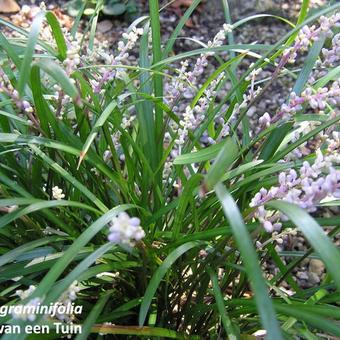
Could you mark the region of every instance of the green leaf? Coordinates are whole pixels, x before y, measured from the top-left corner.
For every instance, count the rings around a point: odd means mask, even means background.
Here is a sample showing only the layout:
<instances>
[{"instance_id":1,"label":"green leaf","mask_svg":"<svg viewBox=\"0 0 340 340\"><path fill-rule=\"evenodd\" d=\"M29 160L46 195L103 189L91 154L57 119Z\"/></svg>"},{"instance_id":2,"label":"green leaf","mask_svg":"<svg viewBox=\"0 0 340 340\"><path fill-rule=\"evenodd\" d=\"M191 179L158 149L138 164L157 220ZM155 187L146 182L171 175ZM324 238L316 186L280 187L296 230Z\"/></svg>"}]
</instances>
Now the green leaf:
<instances>
[{"instance_id":1,"label":"green leaf","mask_svg":"<svg viewBox=\"0 0 340 340\"><path fill-rule=\"evenodd\" d=\"M329 272L332 276L339 290L340 290L340 271L338 270L340 253L338 249L333 244L330 239L326 236L324 231L312 217L307 212L295 205L284 201L273 201L267 203L268 206L280 211L288 217L301 231L314 249L323 261Z\"/></svg>"},{"instance_id":2,"label":"green leaf","mask_svg":"<svg viewBox=\"0 0 340 340\"><path fill-rule=\"evenodd\" d=\"M44 60L33 64L32 69L37 68L42 70L48 74L60 85L64 92L68 95L73 99L75 103L80 104L82 104L78 102L80 101L80 96L77 89L65 72L60 66L53 62Z\"/></svg>"},{"instance_id":3,"label":"green leaf","mask_svg":"<svg viewBox=\"0 0 340 340\"><path fill-rule=\"evenodd\" d=\"M186 211L190 201L190 199L192 199L195 194L195 190L199 185L200 181L201 181L203 176L200 174L196 174L192 176L191 176L189 180L185 183L184 189L179 199L178 208L176 212L174 223L172 224L173 237L176 241L183 225L183 219L184 221Z\"/></svg>"},{"instance_id":4,"label":"green leaf","mask_svg":"<svg viewBox=\"0 0 340 340\"><path fill-rule=\"evenodd\" d=\"M104 6L102 11L103 11L104 14L112 16L118 16L123 14L126 10L126 6L122 3L117 3L113 4L109 4Z\"/></svg>"},{"instance_id":5,"label":"green leaf","mask_svg":"<svg viewBox=\"0 0 340 340\"><path fill-rule=\"evenodd\" d=\"M76 280L96 261L113 247L113 244L107 243L100 247L89 255L83 260L63 279L55 284L55 285L44 301L43 303L47 305L51 303L56 301L69 286Z\"/></svg>"},{"instance_id":6,"label":"green leaf","mask_svg":"<svg viewBox=\"0 0 340 340\"><path fill-rule=\"evenodd\" d=\"M224 144L223 142L220 143L211 145L196 152L185 154L180 155L175 158L174 163L176 165L182 165L196 163L211 160L217 157L217 156Z\"/></svg>"},{"instance_id":7,"label":"green leaf","mask_svg":"<svg viewBox=\"0 0 340 340\"><path fill-rule=\"evenodd\" d=\"M56 42L58 48L59 54L58 56L61 61L65 60L67 56L67 48L63 33L57 18L56 17L53 12L48 11L47 13L46 11L46 18L52 30L52 33Z\"/></svg>"},{"instance_id":8,"label":"green leaf","mask_svg":"<svg viewBox=\"0 0 340 340\"><path fill-rule=\"evenodd\" d=\"M159 63L162 59L161 36L160 20L159 11L159 0L149 0L149 7L150 19L152 38L152 56L153 54L152 64L153 66ZM156 105L155 110L154 119L156 151L156 160L158 164L161 160L163 155L163 144L164 126L163 111L160 106ZM153 73L154 95L162 101L163 95L163 78L161 74ZM162 179L161 172L156 174L156 182L161 186ZM155 205L158 206L158 199L156 199ZM158 67L153 68L158 70Z\"/></svg>"},{"instance_id":9,"label":"green leaf","mask_svg":"<svg viewBox=\"0 0 340 340\"><path fill-rule=\"evenodd\" d=\"M128 326L120 326L110 325L102 324L104 325L99 325L92 327L92 332L95 333L111 334L124 335L134 335L140 338L147 336L156 338L158 337L162 338L183 339L181 340L187 339L198 340L201 338L197 336L191 336L189 337L185 335L172 330L167 329L158 327L150 327Z\"/></svg>"},{"instance_id":10,"label":"green leaf","mask_svg":"<svg viewBox=\"0 0 340 340\"><path fill-rule=\"evenodd\" d=\"M322 48L326 39L326 37L323 33L323 35L319 36L317 41L314 42L313 45L309 51L308 55L304 62L302 70L301 70L293 88L293 92L295 92L298 96L301 93L310 75L313 70L315 63L319 57Z\"/></svg>"},{"instance_id":11,"label":"green leaf","mask_svg":"<svg viewBox=\"0 0 340 340\"><path fill-rule=\"evenodd\" d=\"M80 154L80 156L78 164L78 170L82 161L86 155L92 143L96 137L100 129L105 123L114 110L117 106L117 101L113 100L105 109L97 120L94 126L91 131L90 135L88 136L83 148Z\"/></svg>"},{"instance_id":12,"label":"green leaf","mask_svg":"<svg viewBox=\"0 0 340 340\"><path fill-rule=\"evenodd\" d=\"M20 68L21 62L20 58L17 55L15 51L12 46L3 34L0 31L0 46L6 51L8 55L12 60L17 67L18 68Z\"/></svg>"},{"instance_id":13,"label":"green leaf","mask_svg":"<svg viewBox=\"0 0 340 340\"><path fill-rule=\"evenodd\" d=\"M180 246L170 253L153 275L149 283L144 295L140 309L139 318L139 326L143 326L150 306L153 298L162 280L166 273L175 261L186 252L195 247L199 246L204 243L196 241L194 242L189 242L184 244Z\"/></svg>"},{"instance_id":14,"label":"green leaf","mask_svg":"<svg viewBox=\"0 0 340 340\"><path fill-rule=\"evenodd\" d=\"M31 250L46 244L52 243L51 244L58 242L57 241L65 239L65 238L58 236L50 236L42 239L35 240L30 242L28 242L9 251L5 254L0 257L0 267L5 265L6 264L15 260L21 255Z\"/></svg>"},{"instance_id":15,"label":"green leaf","mask_svg":"<svg viewBox=\"0 0 340 340\"><path fill-rule=\"evenodd\" d=\"M208 268L208 272L210 276L212 283L214 293L217 306L222 322L223 325L229 340L234 340L238 339L238 338L235 332L234 327L231 320L227 314L226 310L225 303L221 290L219 286L218 279L216 273L210 268Z\"/></svg>"},{"instance_id":16,"label":"green leaf","mask_svg":"<svg viewBox=\"0 0 340 340\"><path fill-rule=\"evenodd\" d=\"M340 64L339 66L328 70L327 74L322 77L315 83L314 88L317 89L323 87L329 82L336 79L340 78Z\"/></svg>"},{"instance_id":17,"label":"green leaf","mask_svg":"<svg viewBox=\"0 0 340 340\"><path fill-rule=\"evenodd\" d=\"M273 130L264 144L263 148L259 156L259 158L265 160L265 161L271 158L275 153L281 144L287 133L292 129L293 123L288 122L282 125L278 126Z\"/></svg>"},{"instance_id":18,"label":"green leaf","mask_svg":"<svg viewBox=\"0 0 340 340\"><path fill-rule=\"evenodd\" d=\"M234 169L229 171L221 178L221 182L231 179L240 175L247 172L247 171L252 170L258 165L264 162L260 159L258 160L243 164Z\"/></svg>"},{"instance_id":19,"label":"green leaf","mask_svg":"<svg viewBox=\"0 0 340 340\"><path fill-rule=\"evenodd\" d=\"M34 292L33 291L32 297L39 297L43 296L48 292L50 288L54 283L76 256L81 249L98 233L99 233L104 226L114 217L120 212L126 210L130 208L136 208L136 206L130 205L120 205L110 210L88 227L74 242L65 252L62 256L43 278Z\"/></svg>"},{"instance_id":20,"label":"green leaf","mask_svg":"<svg viewBox=\"0 0 340 340\"><path fill-rule=\"evenodd\" d=\"M109 291L99 298L98 301L91 310L84 322L82 328L82 332L75 337L75 340L85 340L87 339L91 332L91 327L95 324L98 317L104 308L107 302L114 292L110 291Z\"/></svg>"},{"instance_id":21,"label":"green leaf","mask_svg":"<svg viewBox=\"0 0 340 340\"><path fill-rule=\"evenodd\" d=\"M185 24L188 20L193 12L200 3L203 0L194 0L183 15L182 15L180 20L176 27L169 38L163 52L163 58L166 58L171 51L174 44L177 38Z\"/></svg>"},{"instance_id":22,"label":"green leaf","mask_svg":"<svg viewBox=\"0 0 340 340\"><path fill-rule=\"evenodd\" d=\"M24 94L25 85L26 85L29 79L30 75L31 65L35 48L37 42L44 17L44 13L39 13L35 18L31 26L31 30L29 34L25 51L22 63L20 69L20 73L18 85L18 91L21 96Z\"/></svg>"},{"instance_id":23,"label":"green leaf","mask_svg":"<svg viewBox=\"0 0 340 340\"><path fill-rule=\"evenodd\" d=\"M36 146L32 144L29 145L33 152L37 155L47 164L55 171L58 173L81 192L85 196L92 202L103 212L107 212L108 210L104 203L89 190L86 186L81 183L67 171L56 162L49 157Z\"/></svg>"},{"instance_id":24,"label":"green leaf","mask_svg":"<svg viewBox=\"0 0 340 340\"><path fill-rule=\"evenodd\" d=\"M284 150L277 152L274 156L272 160L272 162L276 162L281 159L290 152L294 150L300 145L309 140L323 130L333 125L339 121L340 117L336 117L332 119L327 121L300 138L295 142L288 145Z\"/></svg>"},{"instance_id":25,"label":"green leaf","mask_svg":"<svg viewBox=\"0 0 340 340\"><path fill-rule=\"evenodd\" d=\"M205 178L205 184L204 182L205 190L209 191L213 188L215 184L219 182L223 176L230 167L235 160L238 154L238 147L234 141L230 138L228 138L219 152L217 157L212 166L208 172Z\"/></svg>"},{"instance_id":26,"label":"green leaf","mask_svg":"<svg viewBox=\"0 0 340 340\"><path fill-rule=\"evenodd\" d=\"M51 201L42 201L32 204L25 208L21 209L17 209L12 212L0 217L0 228L2 228L10 223L16 219L26 215L33 212L53 207L64 206L72 206L86 209L90 211L99 212L98 210L85 204L78 202L67 201L61 200L53 200Z\"/></svg>"},{"instance_id":27,"label":"green leaf","mask_svg":"<svg viewBox=\"0 0 340 340\"><path fill-rule=\"evenodd\" d=\"M283 339L281 333L278 322L275 317L275 311L272 303L269 297L265 281L262 275L257 255L248 232L238 208L232 197L220 182L215 187L215 192L221 203L225 214L229 220L234 236L242 257L246 271L254 293L257 306L263 326L267 331L267 338L276 340Z\"/></svg>"}]
</instances>

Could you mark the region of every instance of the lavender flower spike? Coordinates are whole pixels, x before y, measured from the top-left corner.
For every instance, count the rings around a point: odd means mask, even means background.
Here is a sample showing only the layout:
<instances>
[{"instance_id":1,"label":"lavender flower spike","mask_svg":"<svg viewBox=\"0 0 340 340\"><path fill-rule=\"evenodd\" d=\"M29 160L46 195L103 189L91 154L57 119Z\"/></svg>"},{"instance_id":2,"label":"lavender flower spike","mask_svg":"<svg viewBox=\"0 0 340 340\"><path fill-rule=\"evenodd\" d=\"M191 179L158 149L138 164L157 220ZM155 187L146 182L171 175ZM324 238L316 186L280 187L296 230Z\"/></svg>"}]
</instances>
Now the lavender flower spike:
<instances>
[{"instance_id":1,"label":"lavender flower spike","mask_svg":"<svg viewBox=\"0 0 340 340\"><path fill-rule=\"evenodd\" d=\"M131 218L126 212L121 212L111 221L110 232L108 236L108 240L113 243L131 246L134 246L135 242L140 241L145 235L144 231L140 225L140 221L138 218L134 217Z\"/></svg>"}]
</instances>

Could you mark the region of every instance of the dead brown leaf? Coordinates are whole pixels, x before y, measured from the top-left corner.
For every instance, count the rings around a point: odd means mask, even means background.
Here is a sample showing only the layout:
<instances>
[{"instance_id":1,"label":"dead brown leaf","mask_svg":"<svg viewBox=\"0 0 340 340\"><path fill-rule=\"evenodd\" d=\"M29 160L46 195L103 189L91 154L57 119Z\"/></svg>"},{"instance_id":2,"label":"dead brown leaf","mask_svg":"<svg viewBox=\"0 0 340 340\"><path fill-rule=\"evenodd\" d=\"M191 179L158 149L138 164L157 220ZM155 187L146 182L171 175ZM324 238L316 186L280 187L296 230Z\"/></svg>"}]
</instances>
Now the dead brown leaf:
<instances>
[{"instance_id":1,"label":"dead brown leaf","mask_svg":"<svg viewBox=\"0 0 340 340\"><path fill-rule=\"evenodd\" d=\"M194 0L177 0L171 4L171 8L172 7L176 9L182 7L190 7L193 1Z\"/></svg>"},{"instance_id":2,"label":"dead brown leaf","mask_svg":"<svg viewBox=\"0 0 340 340\"><path fill-rule=\"evenodd\" d=\"M191 28L195 28L196 26L193 22L192 18L190 18L186 21L185 25L186 27Z\"/></svg>"}]
</instances>

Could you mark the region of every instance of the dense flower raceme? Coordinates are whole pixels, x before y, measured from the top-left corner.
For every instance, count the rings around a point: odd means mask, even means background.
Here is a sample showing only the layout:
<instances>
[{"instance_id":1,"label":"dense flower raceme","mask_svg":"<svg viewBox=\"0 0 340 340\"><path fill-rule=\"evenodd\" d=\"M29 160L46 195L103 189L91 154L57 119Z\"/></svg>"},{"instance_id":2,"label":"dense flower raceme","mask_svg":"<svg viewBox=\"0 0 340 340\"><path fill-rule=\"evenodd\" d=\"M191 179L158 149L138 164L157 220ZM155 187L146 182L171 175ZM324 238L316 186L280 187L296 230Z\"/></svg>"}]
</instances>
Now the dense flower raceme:
<instances>
[{"instance_id":1,"label":"dense flower raceme","mask_svg":"<svg viewBox=\"0 0 340 340\"><path fill-rule=\"evenodd\" d=\"M312 84L319 78L328 73L326 67L335 65L339 60L340 51L339 46L340 37L339 33L334 35L332 28L340 26L340 13L336 13L329 17L322 16L319 20L319 26L304 26L299 32L293 45L285 50L277 66L276 73L278 74L284 67L288 63L295 63L298 53L303 52L308 50L311 44L319 39L321 35L331 37L333 36L330 49L323 48L322 52L323 56L323 60L316 63L316 68L311 74L309 78L309 83ZM289 119L293 114L302 109L303 104L308 103L313 110L324 110L327 104L332 105L339 105L339 81L337 80L332 84L330 88L325 87L317 89L317 91L313 91L312 87L307 87L300 97L294 91L290 95L288 103L284 103L274 117L270 117L269 113L265 113L260 119L260 124L264 127L268 127L271 122L275 122L282 118ZM252 71L256 72L257 70Z\"/></svg>"},{"instance_id":2,"label":"dense flower raceme","mask_svg":"<svg viewBox=\"0 0 340 340\"><path fill-rule=\"evenodd\" d=\"M263 205L267 202L277 199L296 204L309 212L315 212L318 206L322 200L328 197L340 198L340 171L333 166L340 163L340 157L338 153L332 153L325 155L318 149L315 161L312 165L306 161L303 162L303 166L297 171L293 169L283 172L279 174L279 186L273 186L268 190L263 188L255 195L251 201L250 206L255 208L255 216L262 224L266 231L271 232L275 230L280 230L282 225L280 221L286 218L279 213L271 210L267 210ZM331 141L330 146L335 142L338 142L339 138L338 134L334 134L338 141Z\"/></svg>"},{"instance_id":3,"label":"dense flower raceme","mask_svg":"<svg viewBox=\"0 0 340 340\"><path fill-rule=\"evenodd\" d=\"M167 94L165 100L168 105L171 106L175 105L178 100L182 95L186 98L191 98L194 96L195 88L198 84L198 82L208 64L208 57L214 55L214 52L209 52L200 55L200 56L193 65L191 70L188 70L190 64L189 60L182 61L177 77L171 79L171 81L165 84L165 90ZM210 48L218 47L222 45L227 33L232 31L232 25L224 24L223 29L218 32L213 39L213 41L209 41L207 45L209 49ZM178 112L178 107L174 106L174 112ZM187 86L188 82L191 86Z\"/></svg>"},{"instance_id":4,"label":"dense flower raceme","mask_svg":"<svg viewBox=\"0 0 340 340\"><path fill-rule=\"evenodd\" d=\"M131 217L125 212L121 212L112 220L110 224L109 231L108 240L114 244L118 244L130 246L134 246L136 242L137 242L144 238L145 233L141 226L140 227L140 222L139 218L135 217Z\"/></svg>"},{"instance_id":5,"label":"dense flower raceme","mask_svg":"<svg viewBox=\"0 0 340 340\"><path fill-rule=\"evenodd\" d=\"M118 41L118 55L114 56L103 51L92 51L92 53L104 59L107 66L108 65L114 66L117 65L123 65L127 63L129 55L129 51L131 51L136 44L139 38L144 32L142 28L133 27L130 32L122 34L124 40ZM115 77L120 79L124 78L125 73L124 68L117 68L112 70L108 70L104 68L98 71L102 73L99 80L91 80L92 87L95 93L99 93L104 85L109 81L113 80Z\"/></svg>"},{"instance_id":6,"label":"dense flower raceme","mask_svg":"<svg viewBox=\"0 0 340 340\"><path fill-rule=\"evenodd\" d=\"M318 40L321 35L332 36L333 33L331 29L339 26L340 18L340 13L336 13L329 17L322 16L319 20L319 28L314 25L310 26L304 26L300 31L295 41L293 46L287 49L284 53L279 65L283 65L287 62L294 63L296 59L298 52L308 50L311 43Z\"/></svg>"},{"instance_id":7,"label":"dense flower raceme","mask_svg":"<svg viewBox=\"0 0 340 340\"><path fill-rule=\"evenodd\" d=\"M52 194L53 198L57 200L61 200L61 199L65 198L65 194L63 194L62 189L61 189L57 186L56 186L52 188Z\"/></svg>"},{"instance_id":8,"label":"dense flower raceme","mask_svg":"<svg viewBox=\"0 0 340 340\"><path fill-rule=\"evenodd\" d=\"M340 62L340 32L333 37L330 49L324 48L322 49L322 53L324 58L323 63L328 66L336 66L336 64Z\"/></svg>"},{"instance_id":9,"label":"dense flower raceme","mask_svg":"<svg viewBox=\"0 0 340 340\"><path fill-rule=\"evenodd\" d=\"M56 305L68 307L67 306L77 299L77 294L80 290L80 288L77 281L74 281L71 285L60 297L56 303ZM14 293L22 300L27 299L32 295L36 288L36 286L32 285L26 290L18 290ZM30 314L32 313L22 313L18 314L15 310L12 315L14 319L33 321L36 319L37 315L36 313ZM70 308L65 308L66 312L64 314L56 313L55 318L61 321L68 323L73 321L74 315L67 312L71 311ZM42 299L38 297L30 300L24 305L26 306L37 307L41 305ZM29 307L27 310L30 311ZM48 317L48 315L45 316Z\"/></svg>"},{"instance_id":10,"label":"dense flower raceme","mask_svg":"<svg viewBox=\"0 0 340 340\"><path fill-rule=\"evenodd\" d=\"M281 107L280 112L276 115L275 120L279 118L288 119L297 112L302 109L303 105L308 104L310 108L319 112L320 112L326 109L327 105L335 105L335 112L338 113L338 109L336 108L340 103L340 81L336 79L329 88L325 87L320 88L314 91L312 87L308 87L302 92L300 96L293 92L291 94L288 103L284 103Z\"/></svg>"}]
</instances>

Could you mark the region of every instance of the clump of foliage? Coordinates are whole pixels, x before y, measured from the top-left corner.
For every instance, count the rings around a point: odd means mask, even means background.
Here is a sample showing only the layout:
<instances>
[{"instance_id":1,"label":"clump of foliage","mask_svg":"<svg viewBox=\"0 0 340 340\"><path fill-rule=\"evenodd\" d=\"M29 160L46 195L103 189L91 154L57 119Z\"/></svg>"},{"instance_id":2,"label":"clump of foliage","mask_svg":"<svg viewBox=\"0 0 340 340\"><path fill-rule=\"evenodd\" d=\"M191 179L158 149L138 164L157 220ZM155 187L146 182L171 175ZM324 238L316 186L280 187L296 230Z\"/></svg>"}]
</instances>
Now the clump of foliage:
<instances>
[{"instance_id":1,"label":"clump of foliage","mask_svg":"<svg viewBox=\"0 0 340 340\"><path fill-rule=\"evenodd\" d=\"M69 14L75 16L79 15L83 13L86 15L92 15L99 11L106 15L111 16L117 16L126 15L130 18L136 16L138 11L137 6L135 0L104 0L98 1L90 0L74 0L68 2L67 6Z\"/></svg>"},{"instance_id":2,"label":"clump of foliage","mask_svg":"<svg viewBox=\"0 0 340 340\"><path fill-rule=\"evenodd\" d=\"M28 32L0 19L10 34L0 32L1 67L0 72L0 276L2 305L25 304L75 303L84 307L82 315L57 315L57 319L84 325L77 339L114 334L135 337L206 338L249 338L255 332L264 329L269 339L312 337L316 334L340 336L338 302L340 289L339 252L333 241L340 229L340 217L323 213L328 206L337 207L340 187L339 158L339 32L339 3L308 16L308 1L304 1L296 24L276 16L292 28L275 44L235 44L234 31L267 15L257 15L232 23L225 0L226 23L212 40L189 52L169 56L183 26L200 1L194 0L163 47L161 38L158 0L150 0L150 17L134 22L113 53L94 39L95 23L87 41L77 35L77 21L71 32L62 31L53 13L44 11L36 15ZM294 85L290 95L275 112L264 112L252 122L246 112L261 100L277 77L290 77ZM319 287L303 291L294 280L292 270L311 254L324 262L327 272ZM286 254L276 247L276 239L298 229L311 246L304 252ZM2 323L46 323L54 320L16 313L1 318ZM276 276L268 277L260 267L270 257L278 268ZM240 77L238 71L248 57L253 63ZM207 66L213 60L218 66L208 77L204 77ZM137 66L130 62L130 53L139 54ZM271 78L260 79L264 68L271 70ZM285 279L290 286L289 292L280 285Z\"/></svg>"}]
</instances>

